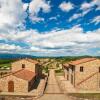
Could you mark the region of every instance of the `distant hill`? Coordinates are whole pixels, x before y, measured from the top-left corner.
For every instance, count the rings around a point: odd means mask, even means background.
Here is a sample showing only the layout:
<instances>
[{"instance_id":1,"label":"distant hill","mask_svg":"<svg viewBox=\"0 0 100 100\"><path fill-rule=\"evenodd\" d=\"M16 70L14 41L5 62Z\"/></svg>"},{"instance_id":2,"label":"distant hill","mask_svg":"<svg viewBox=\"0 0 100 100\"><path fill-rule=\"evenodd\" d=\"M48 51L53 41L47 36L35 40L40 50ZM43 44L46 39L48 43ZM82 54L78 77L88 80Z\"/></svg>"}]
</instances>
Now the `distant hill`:
<instances>
[{"instance_id":1,"label":"distant hill","mask_svg":"<svg viewBox=\"0 0 100 100\"><path fill-rule=\"evenodd\" d=\"M53 58L57 59L55 58L60 59L71 59L69 60L74 59L72 60L77 59L87 57L95 57L100 58L100 56L90 56L86 55L82 56L63 56L57 57L53 56L55 57L50 56L52 57L47 56L43 56L39 57L41 56L36 56L23 54L14 54L4 53L0 53L0 59L12 59L25 58Z\"/></svg>"},{"instance_id":2,"label":"distant hill","mask_svg":"<svg viewBox=\"0 0 100 100\"><path fill-rule=\"evenodd\" d=\"M27 58L25 57L32 58L37 58L34 56L22 54L11 54L3 53L1 54L0 55L0 59L12 59L23 58Z\"/></svg>"}]
</instances>

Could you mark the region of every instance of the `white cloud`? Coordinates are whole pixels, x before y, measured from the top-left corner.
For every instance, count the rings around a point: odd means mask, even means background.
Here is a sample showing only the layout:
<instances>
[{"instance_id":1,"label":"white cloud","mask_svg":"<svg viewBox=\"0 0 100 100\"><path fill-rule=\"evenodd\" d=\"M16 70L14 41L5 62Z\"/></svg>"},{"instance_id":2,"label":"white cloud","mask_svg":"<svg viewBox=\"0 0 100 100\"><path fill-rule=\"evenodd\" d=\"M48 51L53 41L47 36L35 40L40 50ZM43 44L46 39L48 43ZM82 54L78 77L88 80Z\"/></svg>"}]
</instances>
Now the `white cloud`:
<instances>
[{"instance_id":1,"label":"white cloud","mask_svg":"<svg viewBox=\"0 0 100 100\"><path fill-rule=\"evenodd\" d=\"M0 30L8 31L11 30L15 29L16 27L22 25L22 22L23 24L25 17L26 19L26 13L24 11L23 6L23 2L22 4L21 0L8 0L10 1L6 0L0 0Z\"/></svg>"},{"instance_id":2,"label":"white cloud","mask_svg":"<svg viewBox=\"0 0 100 100\"><path fill-rule=\"evenodd\" d=\"M76 13L71 17L69 18L69 22L70 21L80 18L80 17L84 17L91 9L88 9L86 10L81 13Z\"/></svg>"},{"instance_id":3,"label":"white cloud","mask_svg":"<svg viewBox=\"0 0 100 100\"><path fill-rule=\"evenodd\" d=\"M16 33L9 33L9 35L5 34L7 35L2 34L0 38L3 39L10 41L21 41L26 44L30 46L27 48L23 48L24 52L36 52L40 54L45 54L49 53L50 55L59 54L57 55L61 54L63 55L68 54L72 54L77 53L75 54L80 54L82 53L87 54L89 49L96 48L100 48L100 37L99 39L100 35L100 31L99 29L91 32L92 31L85 33L84 33L82 28L77 25L77 26L72 27L71 29L59 30L54 30L49 32L41 33L37 32L39 31L34 30L30 30L19 32L15 34Z\"/></svg>"},{"instance_id":4,"label":"white cloud","mask_svg":"<svg viewBox=\"0 0 100 100\"><path fill-rule=\"evenodd\" d=\"M33 16L31 17L30 15L31 20L33 23L38 22L44 21L44 18Z\"/></svg>"},{"instance_id":5,"label":"white cloud","mask_svg":"<svg viewBox=\"0 0 100 100\"><path fill-rule=\"evenodd\" d=\"M43 12L46 13L50 12L51 8L50 4L48 3L51 3L44 0L31 0L33 1L29 4L29 8L30 18L33 23L43 21L45 19L38 17L38 14L39 12L41 8Z\"/></svg>"},{"instance_id":6,"label":"white cloud","mask_svg":"<svg viewBox=\"0 0 100 100\"><path fill-rule=\"evenodd\" d=\"M63 2L59 5L59 8L63 11L67 11L67 12L73 9L73 7L74 7L72 3L68 2L69 3Z\"/></svg>"},{"instance_id":7,"label":"white cloud","mask_svg":"<svg viewBox=\"0 0 100 100\"><path fill-rule=\"evenodd\" d=\"M57 20L57 16L55 17L50 17L49 20Z\"/></svg>"},{"instance_id":8,"label":"white cloud","mask_svg":"<svg viewBox=\"0 0 100 100\"><path fill-rule=\"evenodd\" d=\"M100 22L100 16L96 16L92 21L92 23L99 24Z\"/></svg>"},{"instance_id":9,"label":"white cloud","mask_svg":"<svg viewBox=\"0 0 100 100\"><path fill-rule=\"evenodd\" d=\"M24 11L26 11L29 5L28 3L24 3L23 6Z\"/></svg>"},{"instance_id":10,"label":"white cloud","mask_svg":"<svg viewBox=\"0 0 100 100\"><path fill-rule=\"evenodd\" d=\"M92 1L88 3L86 2L85 2L82 4L80 9L83 10L83 14L82 12L83 16L85 15L92 10L94 6L97 6L96 10L99 10L100 8L100 0L92 0Z\"/></svg>"},{"instance_id":11,"label":"white cloud","mask_svg":"<svg viewBox=\"0 0 100 100\"><path fill-rule=\"evenodd\" d=\"M90 8L92 5L89 3L85 2L81 5L81 9L85 10Z\"/></svg>"},{"instance_id":12,"label":"white cloud","mask_svg":"<svg viewBox=\"0 0 100 100\"><path fill-rule=\"evenodd\" d=\"M18 51L22 49L20 46L16 46L15 44L8 44L0 43L0 51L12 51L13 50Z\"/></svg>"},{"instance_id":13,"label":"white cloud","mask_svg":"<svg viewBox=\"0 0 100 100\"><path fill-rule=\"evenodd\" d=\"M74 14L71 18L70 16L69 21L71 21L78 18L82 16L82 14L80 13L78 14Z\"/></svg>"},{"instance_id":14,"label":"white cloud","mask_svg":"<svg viewBox=\"0 0 100 100\"><path fill-rule=\"evenodd\" d=\"M50 7L51 9L49 2L47 2L44 0L32 0L32 1L29 6L29 11L32 15L37 14L40 10L40 9L44 10L42 11L45 12L45 13L50 11Z\"/></svg>"},{"instance_id":15,"label":"white cloud","mask_svg":"<svg viewBox=\"0 0 100 100\"><path fill-rule=\"evenodd\" d=\"M90 9L94 6L96 5L97 6L97 10L100 6L100 0L93 0L89 3L85 2L81 5L81 9L84 10Z\"/></svg>"},{"instance_id":16,"label":"white cloud","mask_svg":"<svg viewBox=\"0 0 100 100\"><path fill-rule=\"evenodd\" d=\"M80 8L82 11L82 13L77 13L73 15L73 16L69 18L69 21L71 21L78 18L83 17L90 12L93 8L92 7L96 5L97 5L96 11L97 10L99 10L100 6L100 1L98 0L93 0L92 2L88 3L86 2L82 3L81 7Z\"/></svg>"}]
</instances>

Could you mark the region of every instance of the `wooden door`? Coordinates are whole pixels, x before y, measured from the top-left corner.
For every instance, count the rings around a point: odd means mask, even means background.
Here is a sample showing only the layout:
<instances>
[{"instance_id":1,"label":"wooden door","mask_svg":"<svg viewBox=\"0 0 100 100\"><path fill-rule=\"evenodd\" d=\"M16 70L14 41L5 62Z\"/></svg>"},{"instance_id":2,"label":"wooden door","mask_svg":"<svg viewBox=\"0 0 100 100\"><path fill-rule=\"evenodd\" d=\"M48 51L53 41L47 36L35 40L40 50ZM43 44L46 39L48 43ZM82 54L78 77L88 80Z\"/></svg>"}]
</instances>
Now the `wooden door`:
<instances>
[{"instance_id":1,"label":"wooden door","mask_svg":"<svg viewBox=\"0 0 100 100\"><path fill-rule=\"evenodd\" d=\"M8 92L14 92L14 82L13 81L9 81L8 84Z\"/></svg>"},{"instance_id":2,"label":"wooden door","mask_svg":"<svg viewBox=\"0 0 100 100\"><path fill-rule=\"evenodd\" d=\"M73 85L73 75L71 75L71 82Z\"/></svg>"}]
</instances>

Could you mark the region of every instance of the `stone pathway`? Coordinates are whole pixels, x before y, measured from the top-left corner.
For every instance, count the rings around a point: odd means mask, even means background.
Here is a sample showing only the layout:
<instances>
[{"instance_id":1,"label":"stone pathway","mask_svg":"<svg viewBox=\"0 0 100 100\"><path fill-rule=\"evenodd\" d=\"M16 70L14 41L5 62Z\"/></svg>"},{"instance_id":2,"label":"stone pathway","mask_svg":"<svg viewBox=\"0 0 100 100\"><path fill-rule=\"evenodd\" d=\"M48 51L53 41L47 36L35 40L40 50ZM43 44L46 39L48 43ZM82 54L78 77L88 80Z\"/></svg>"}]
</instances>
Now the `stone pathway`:
<instances>
[{"instance_id":1,"label":"stone pathway","mask_svg":"<svg viewBox=\"0 0 100 100\"><path fill-rule=\"evenodd\" d=\"M45 94L37 100L72 100L70 99L65 95L64 95L60 89L56 79L55 73L54 69L50 69L49 73L48 82L45 92Z\"/></svg>"},{"instance_id":2,"label":"stone pathway","mask_svg":"<svg viewBox=\"0 0 100 100\"><path fill-rule=\"evenodd\" d=\"M64 78L64 76L57 76L57 79L60 86L64 94L65 93L76 93L76 91L77 91L71 83Z\"/></svg>"},{"instance_id":3,"label":"stone pathway","mask_svg":"<svg viewBox=\"0 0 100 100\"><path fill-rule=\"evenodd\" d=\"M57 82L55 77L55 73L54 69L52 69L49 71L48 84L47 82L47 87L45 91L46 94L51 93L51 94L54 93L61 93L60 89Z\"/></svg>"}]
</instances>

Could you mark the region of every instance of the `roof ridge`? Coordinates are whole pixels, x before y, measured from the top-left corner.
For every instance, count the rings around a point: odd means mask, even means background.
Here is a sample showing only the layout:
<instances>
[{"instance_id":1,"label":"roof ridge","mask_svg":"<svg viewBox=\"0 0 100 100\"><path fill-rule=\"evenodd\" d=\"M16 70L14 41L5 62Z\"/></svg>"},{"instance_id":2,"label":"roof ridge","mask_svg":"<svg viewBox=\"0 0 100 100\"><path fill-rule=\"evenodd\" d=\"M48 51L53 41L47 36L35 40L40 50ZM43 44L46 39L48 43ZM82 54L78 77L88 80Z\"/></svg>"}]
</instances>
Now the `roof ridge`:
<instances>
[{"instance_id":1,"label":"roof ridge","mask_svg":"<svg viewBox=\"0 0 100 100\"><path fill-rule=\"evenodd\" d=\"M15 72L12 72L0 78L0 79L8 76L12 75L21 71L25 69L22 69Z\"/></svg>"},{"instance_id":2,"label":"roof ridge","mask_svg":"<svg viewBox=\"0 0 100 100\"><path fill-rule=\"evenodd\" d=\"M92 61L98 59L96 58L80 58L82 59L78 59L74 61L69 62L69 64L76 65L87 62ZM79 62L78 63L78 61L79 61ZM75 63L77 64L74 64Z\"/></svg>"}]
</instances>

